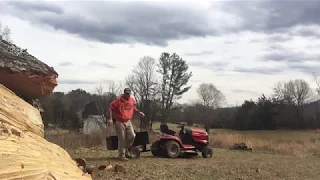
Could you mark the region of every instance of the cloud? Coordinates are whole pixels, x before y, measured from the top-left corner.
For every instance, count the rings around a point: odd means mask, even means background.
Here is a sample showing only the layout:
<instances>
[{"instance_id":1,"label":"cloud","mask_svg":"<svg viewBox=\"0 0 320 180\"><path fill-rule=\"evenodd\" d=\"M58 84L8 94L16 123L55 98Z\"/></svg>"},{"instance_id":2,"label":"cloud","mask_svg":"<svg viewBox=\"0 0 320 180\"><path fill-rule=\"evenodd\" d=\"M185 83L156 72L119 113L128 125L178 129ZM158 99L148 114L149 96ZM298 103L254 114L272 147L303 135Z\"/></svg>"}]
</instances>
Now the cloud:
<instances>
[{"instance_id":1,"label":"cloud","mask_svg":"<svg viewBox=\"0 0 320 180\"><path fill-rule=\"evenodd\" d=\"M94 66L102 67L111 68L115 68L115 66L113 66L107 63L102 63L94 61L91 62L87 65Z\"/></svg>"},{"instance_id":2,"label":"cloud","mask_svg":"<svg viewBox=\"0 0 320 180\"><path fill-rule=\"evenodd\" d=\"M287 31L287 29L300 25L301 26L305 26L317 24L320 25L320 19L318 18L320 15L320 1L284 1L266 0L256 1L248 0L240 1L230 0L232 1L227 1L223 4L222 8L226 11L238 16L241 18L241 24L238 28L238 30L246 30L264 32L266 33L283 32Z\"/></svg>"},{"instance_id":3,"label":"cloud","mask_svg":"<svg viewBox=\"0 0 320 180\"><path fill-rule=\"evenodd\" d=\"M235 42L231 40L225 40L224 43L227 44L233 44Z\"/></svg>"},{"instance_id":4,"label":"cloud","mask_svg":"<svg viewBox=\"0 0 320 180\"><path fill-rule=\"evenodd\" d=\"M216 72L221 72L225 71L229 64L229 62L225 61L219 61L207 62L209 63L202 61L196 61L194 62L189 62L187 63L191 66L207 69L208 69L212 70Z\"/></svg>"},{"instance_id":5,"label":"cloud","mask_svg":"<svg viewBox=\"0 0 320 180\"><path fill-rule=\"evenodd\" d=\"M231 91L235 93L248 94L252 95L257 96L261 95L261 93L255 91L243 89L232 89Z\"/></svg>"},{"instance_id":6,"label":"cloud","mask_svg":"<svg viewBox=\"0 0 320 180\"><path fill-rule=\"evenodd\" d=\"M63 14L64 12L63 8L58 6L55 6L49 3L44 2L38 3L40 2L36 2L28 1L29 2L23 1L9 1L5 3L8 6L12 7L17 10L20 11L31 13L40 12L47 12L57 14Z\"/></svg>"},{"instance_id":7,"label":"cloud","mask_svg":"<svg viewBox=\"0 0 320 180\"><path fill-rule=\"evenodd\" d=\"M175 40L184 39L192 37L204 37L214 34L213 30L209 25L208 17L201 6L197 6L197 3L186 4L170 2L171 3L161 2L122 2L104 1L88 2L78 1L76 6L70 2L56 2L52 3L48 6L49 3L40 2L34 3L18 1L14 3L0 2L0 12L12 15L25 20L29 21L33 23L51 26L55 29L65 31L71 34L77 35L83 38L110 44L117 43L127 43L129 44L138 42L150 45L166 46L169 40ZM55 12L50 14L42 12Z\"/></svg>"},{"instance_id":8,"label":"cloud","mask_svg":"<svg viewBox=\"0 0 320 180\"><path fill-rule=\"evenodd\" d=\"M271 45L267 46L266 50L271 51L283 51L287 50L284 46L278 43L272 43L274 44L269 44Z\"/></svg>"},{"instance_id":9,"label":"cloud","mask_svg":"<svg viewBox=\"0 0 320 180\"><path fill-rule=\"evenodd\" d=\"M274 35L266 41L273 42L280 42L289 41L294 35L303 36L320 36L320 1L286 1L264 0L258 1L246 0L242 1L236 0L223 1L206 3L212 5L206 6L198 2L190 2L186 3L176 2L170 2L111 1L97 1L94 3L86 1L78 1L76 6L71 2L54 2L6 1L0 2L0 14L8 14L35 24L44 25L73 34L88 40L99 41L110 44L117 43L124 43L128 44L141 43L148 45L166 46L170 40L178 40L192 38L201 38L209 36L218 36L226 34L243 32L248 31ZM186 53L192 56L204 55L200 52L194 53ZM225 41L226 45L232 43L232 41Z\"/></svg>"},{"instance_id":10,"label":"cloud","mask_svg":"<svg viewBox=\"0 0 320 180\"><path fill-rule=\"evenodd\" d=\"M267 61L286 62L296 62L313 61L319 61L320 59L320 54L309 54L302 52L294 52L287 50L283 51L277 51L268 53L264 55L263 56L263 61Z\"/></svg>"},{"instance_id":11,"label":"cloud","mask_svg":"<svg viewBox=\"0 0 320 180\"><path fill-rule=\"evenodd\" d=\"M57 65L62 66L70 66L74 64L72 62L64 61L66 62L61 62Z\"/></svg>"},{"instance_id":12,"label":"cloud","mask_svg":"<svg viewBox=\"0 0 320 180\"><path fill-rule=\"evenodd\" d=\"M320 68L320 64L318 63L311 63L313 64L307 63L303 63L305 64L299 63L290 63L292 64L288 64L288 68L291 70L298 71L311 75L313 73L318 73Z\"/></svg>"},{"instance_id":13,"label":"cloud","mask_svg":"<svg viewBox=\"0 0 320 180\"><path fill-rule=\"evenodd\" d=\"M74 85L79 84L89 84L108 83L113 82L113 80L104 79L96 81L88 80L71 79L70 79L58 79L58 84L70 84Z\"/></svg>"},{"instance_id":14,"label":"cloud","mask_svg":"<svg viewBox=\"0 0 320 180\"><path fill-rule=\"evenodd\" d=\"M210 55L214 53L212 50L206 50L204 51L196 52L186 53L183 55L190 56L197 56Z\"/></svg>"},{"instance_id":15,"label":"cloud","mask_svg":"<svg viewBox=\"0 0 320 180\"><path fill-rule=\"evenodd\" d=\"M234 67L233 71L241 73L245 73L258 74L264 74L266 75L271 74L275 74L283 72L283 68L279 67L280 68L276 67L271 68L269 67L262 66L260 67L255 67L251 68L245 67Z\"/></svg>"},{"instance_id":16,"label":"cloud","mask_svg":"<svg viewBox=\"0 0 320 180\"><path fill-rule=\"evenodd\" d=\"M311 37L320 38L320 26L318 25L310 25L308 26L297 26L291 30L291 32L289 34L301 36L307 37Z\"/></svg>"},{"instance_id":17,"label":"cloud","mask_svg":"<svg viewBox=\"0 0 320 180\"><path fill-rule=\"evenodd\" d=\"M58 79L58 84L74 84L72 85L79 84L95 84L98 82L96 81L83 80L71 79Z\"/></svg>"},{"instance_id":18,"label":"cloud","mask_svg":"<svg viewBox=\"0 0 320 180\"><path fill-rule=\"evenodd\" d=\"M273 33L275 34L272 34L266 38L267 42L269 43L282 42L286 42L292 40L293 38L292 36L285 34Z\"/></svg>"}]
</instances>

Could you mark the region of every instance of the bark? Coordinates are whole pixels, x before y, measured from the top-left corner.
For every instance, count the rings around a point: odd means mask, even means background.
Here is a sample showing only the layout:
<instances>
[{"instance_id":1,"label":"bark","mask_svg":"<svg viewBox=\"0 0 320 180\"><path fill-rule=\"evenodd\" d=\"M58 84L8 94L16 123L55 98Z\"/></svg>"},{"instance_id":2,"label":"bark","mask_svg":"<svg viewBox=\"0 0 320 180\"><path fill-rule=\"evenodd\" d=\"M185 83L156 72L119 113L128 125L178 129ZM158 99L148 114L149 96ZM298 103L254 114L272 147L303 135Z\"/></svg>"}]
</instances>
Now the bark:
<instances>
[{"instance_id":1,"label":"bark","mask_svg":"<svg viewBox=\"0 0 320 180\"><path fill-rule=\"evenodd\" d=\"M36 58L28 53L27 50L24 50L11 43L8 42L0 38L0 83L4 85L18 95L26 100L36 99L36 98L50 94L57 85L56 77L58 77L58 73L51 67Z\"/></svg>"}]
</instances>

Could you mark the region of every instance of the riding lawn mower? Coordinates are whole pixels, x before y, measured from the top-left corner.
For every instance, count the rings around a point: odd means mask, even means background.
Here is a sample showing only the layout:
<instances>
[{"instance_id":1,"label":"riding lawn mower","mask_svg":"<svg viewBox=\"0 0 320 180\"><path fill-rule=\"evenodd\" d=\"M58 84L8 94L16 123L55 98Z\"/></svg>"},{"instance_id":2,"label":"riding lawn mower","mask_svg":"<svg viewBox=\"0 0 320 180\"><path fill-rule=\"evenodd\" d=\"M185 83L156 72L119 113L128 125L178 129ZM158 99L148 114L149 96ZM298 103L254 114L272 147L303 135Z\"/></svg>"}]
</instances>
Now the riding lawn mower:
<instances>
[{"instance_id":1,"label":"riding lawn mower","mask_svg":"<svg viewBox=\"0 0 320 180\"><path fill-rule=\"evenodd\" d=\"M208 134L205 130L184 128L185 125L181 125L179 126L181 129L178 136L175 136L175 131L169 129L167 124L161 124L160 127L161 135L157 136L157 139L151 144L151 149L147 149L147 144L149 144L149 138L148 131L140 132L136 132L135 140L133 144L129 149L130 152L133 158L140 158L140 152L147 152L151 151L153 156L162 157L172 158L183 157L188 157L197 156L200 151L203 158L211 158L213 155L213 149L209 145L209 139ZM117 136L108 136L106 140L108 150L114 150L118 149L118 141Z\"/></svg>"},{"instance_id":2,"label":"riding lawn mower","mask_svg":"<svg viewBox=\"0 0 320 180\"><path fill-rule=\"evenodd\" d=\"M167 124L160 124L160 130L162 134L158 136L156 141L152 143L151 147L151 151L154 156L166 157L171 158L184 157L197 156L200 151L203 158L211 158L213 155L213 149L207 145L209 145L209 137L207 132L203 130L198 129L194 129L184 128L184 125L180 125L181 129L179 135L179 137L175 136L175 132L169 129Z\"/></svg>"}]
</instances>

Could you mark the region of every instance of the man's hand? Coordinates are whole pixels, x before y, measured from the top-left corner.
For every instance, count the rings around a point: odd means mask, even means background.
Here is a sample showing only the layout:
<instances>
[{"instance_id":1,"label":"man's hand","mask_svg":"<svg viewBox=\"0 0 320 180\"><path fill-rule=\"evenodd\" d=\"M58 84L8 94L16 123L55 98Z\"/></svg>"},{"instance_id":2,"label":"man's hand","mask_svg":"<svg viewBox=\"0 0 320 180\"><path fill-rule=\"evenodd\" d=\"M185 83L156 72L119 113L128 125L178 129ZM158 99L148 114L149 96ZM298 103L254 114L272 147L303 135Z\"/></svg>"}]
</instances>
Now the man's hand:
<instances>
[{"instance_id":1,"label":"man's hand","mask_svg":"<svg viewBox=\"0 0 320 180\"><path fill-rule=\"evenodd\" d=\"M144 113L139 111L139 113L141 117L145 117L145 114Z\"/></svg>"}]
</instances>

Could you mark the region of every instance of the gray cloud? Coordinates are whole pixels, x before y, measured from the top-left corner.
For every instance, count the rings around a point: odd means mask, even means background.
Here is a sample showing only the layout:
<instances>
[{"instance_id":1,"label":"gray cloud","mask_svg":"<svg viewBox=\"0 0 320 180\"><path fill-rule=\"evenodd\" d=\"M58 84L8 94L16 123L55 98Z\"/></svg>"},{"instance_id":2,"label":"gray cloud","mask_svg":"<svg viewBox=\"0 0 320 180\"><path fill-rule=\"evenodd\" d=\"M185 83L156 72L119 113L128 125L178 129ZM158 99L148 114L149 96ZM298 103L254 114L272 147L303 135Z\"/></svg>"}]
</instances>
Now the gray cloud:
<instances>
[{"instance_id":1,"label":"gray cloud","mask_svg":"<svg viewBox=\"0 0 320 180\"><path fill-rule=\"evenodd\" d=\"M58 79L58 84L95 84L98 82L96 81L80 80L73 79Z\"/></svg>"},{"instance_id":2,"label":"gray cloud","mask_svg":"<svg viewBox=\"0 0 320 180\"><path fill-rule=\"evenodd\" d=\"M252 39L248 42L251 43L264 43L269 44L278 43L282 43L290 41L293 39L293 34L288 34L290 33L286 34L276 33L272 33L270 34L265 38L258 38Z\"/></svg>"},{"instance_id":3,"label":"gray cloud","mask_svg":"<svg viewBox=\"0 0 320 180\"><path fill-rule=\"evenodd\" d=\"M0 2L0 12L9 14L29 21L33 23L48 25L58 30L63 30L69 33L78 35L83 38L108 43L133 43L138 42L150 45L156 45L165 46L171 40L177 40L192 37L204 37L215 33L208 25L208 18L204 12L201 12L201 7L196 8L192 5L188 4L175 3L133 2L95 1L94 3L88 2L78 1L75 7L74 3L66 2L52 2L49 10L47 3L37 2L36 7L28 2L21 3L21 2L10 3ZM56 12L53 14L44 14L43 11L52 12ZM62 12L61 7L64 8Z\"/></svg>"},{"instance_id":4,"label":"gray cloud","mask_svg":"<svg viewBox=\"0 0 320 180\"><path fill-rule=\"evenodd\" d=\"M214 53L212 50L206 50L199 52L186 53L183 55L190 56L199 56L206 55L210 55Z\"/></svg>"},{"instance_id":5,"label":"gray cloud","mask_svg":"<svg viewBox=\"0 0 320 180\"><path fill-rule=\"evenodd\" d=\"M255 91L243 89L232 89L231 91L235 93L249 94L251 95L258 96L262 94L260 93Z\"/></svg>"},{"instance_id":6,"label":"gray cloud","mask_svg":"<svg viewBox=\"0 0 320 180\"><path fill-rule=\"evenodd\" d=\"M233 44L235 42L231 40L225 40L224 43L227 44Z\"/></svg>"},{"instance_id":7,"label":"gray cloud","mask_svg":"<svg viewBox=\"0 0 320 180\"><path fill-rule=\"evenodd\" d=\"M311 75L313 73L318 73L320 68L320 64L319 63L315 64L311 64L303 63L305 64L299 63L290 63L292 64L288 64L288 68L291 70L298 71Z\"/></svg>"},{"instance_id":8,"label":"gray cloud","mask_svg":"<svg viewBox=\"0 0 320 180\"><path fill-rule=\"evenodd\" d=\"M86 80L70 79L58 79L58 84L74 84L72 85L81 84L90 84L105 83L109 83L114 81L112 80L104 79L96 81L90 80Z\"/></svg>"},{"instance_id":9,"label":"gray cloud","mask_svg":"<svg viewBox=\"0 0 320 180\"><path fill-rule=\"evenodd\" d=\"M283 72L283 68L279 67L280 68L276 67L272 68L263 66L264 67L256 67L252 68L242 67L234 67L233 71L243 73L262 74L275 74Z\"/></svg>"},{"instance_id":10,"label":"gray cloud","mask_svg":"<svg viewBox=\"0 0 320 180\"><path fill-rule=\"evenodd\" d=\"M221 2L212 5L212 11L203 8L197 3L150 2L130 1L125 2L105 1L86 2L78 1L75 7L74 2L54 2L4 1L0 2L0 14L8 14L35 24L46 25L58 30L62 30L89 40L98 41L110 44L115 43L125 43L130 44L137 43L142 43L150 45L166 46L170 40L176 40L185 39L193 37L203 37L221 35L227 33L236 33L246 31L250 31L270 34L274 36L267 39L268 42L280 42L289 41L294 35L303 36L311 36L320 37L320 1L286 1L264 0L255 1L249 0L240 1L238 0L230 0ZM218 16L221 10L225 14L224 21ZM200 51L199 53L186 53L192 56L202 55ZM232 41L225 41L226 45ZM217 26L221 22L227 22Z\"/></svg>"},{"instance_id":11,"label":"gray cloud","mask_svg":"<svg viewBox=\"0 0 320 180\"><path fill-rule=\"evenodd\" d=\"M194 62L188 62L189 67L190 66L193 66L198 67L205 66L206 63L202 61L196 61Z\"/></svg>"},{"instance_id":12,"label":"gray cloud","mask_svg":"<svg viewBox=\"0 0 320 180\"><path fill-rule=\"evenodd\" d=\"M219 61L207 62L209 63L202 61L197 61L193 62L189 62L187 63L191 66L203 68L213 70L215 72L221 72L225 71L229 64L229 62L225 61Z\"/></svg>"},{"instance_id":13,"label":"gray cloud","mask_svg":"<svg viewBox=\"0 0 320 180\"><path fill-rule=\"evenodd\" d=\"M21 11L30 13L39 12L47 12L57 14L63 14L64 12L63 8L58 6L55 6L49 3L44 2L38 3L40 2L36 2L28 1L29 2L23 1L8 1L5 3L9 6Z\"/></svg>"},{"instance_id":14,"label":"gray cloud","mask_svg":"<svg viewBox=\"0 0 320 180\"><path fill-rule=\"evenodd\" d=\"M266 49L266 50L271 51L283 51L287 50L284 46L278 43L272 43L274 44L270 44Z\"/></svg>"},{"instance_id":15,"label":"gray cloud","mask_svg":"<svg viewBox=\"0 0 320 180\"><path fill-rule=\"evenodd\" d=\"M309 54L302 52L294 52L287 50L283 50L285 51L276 51L268 53L264 55L262 60L265 61L269 61L288 62L296 62L313 61L319 61L320 59L320 54Z\"/></svg>"},{"instance_id":16,"label":"gray cloud","mask_svg":"<svg viewBox=\"0 0 320 180\"><path fill-rule=\"evenodd\" d=\"M269 33L279 32L283 32L292 27L299 25L309 25L320 24L320 19L318 18L320 15L320 1L301 1L297 0L293 1L281 1L269 0L253 1L249 0L239 1L231 0L233 1L227 1L223 6L224 10L238 16L242 18L242 22L238 29L243 30L259 31Z\"/></svg>"},{"instance_id":17,"label":"gray cloud","mask_svg":"<svg viewBox=\"0 0 320 180\"><path fill-rule=\"evenodd\" d=\"M64 61L66 62L61 62L57 65L62 66L70 66L74 64L72 62Z\"/></svg>"},{"instance_id":18,"label":"gray cloud","mask_svg":"<svg viewBox=\"0 0 320 180\"><path fill-rule=\"evenodd\" d=\"M281 42L285 42L289 41L293 39L293 37L285 34L274 33L267 37L267 42L270 43Z\"/></svg>"},{"instance_id":19,"label":"gray cloud","mask_svg":"<svg viewBox=\"0 0 320 180\"><path fill-rule=\"evenodd\" d=\"M87 65L94 66L102 67L111 68L115 68L115 66L113 66L107 63L102 63L93 61L91 62Z\"/></svg>"},{"instance_id":20,"label":"gray cloud","mask_svg":"<svg viewBox=\"0 0 320 180\"><path fill-rule=\"evenodd\" d=\"M320 38L320 26L318 25L316 26L306 26L294 28L290 33L290 34L295 35L307 37L311 37Z\"/></svg>"}]
</instances>

